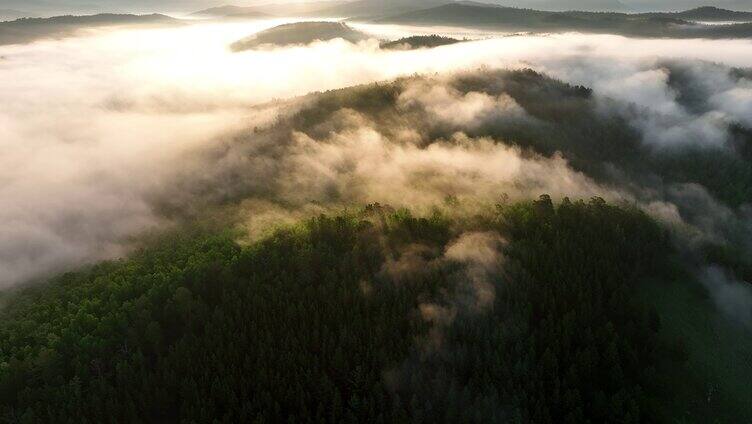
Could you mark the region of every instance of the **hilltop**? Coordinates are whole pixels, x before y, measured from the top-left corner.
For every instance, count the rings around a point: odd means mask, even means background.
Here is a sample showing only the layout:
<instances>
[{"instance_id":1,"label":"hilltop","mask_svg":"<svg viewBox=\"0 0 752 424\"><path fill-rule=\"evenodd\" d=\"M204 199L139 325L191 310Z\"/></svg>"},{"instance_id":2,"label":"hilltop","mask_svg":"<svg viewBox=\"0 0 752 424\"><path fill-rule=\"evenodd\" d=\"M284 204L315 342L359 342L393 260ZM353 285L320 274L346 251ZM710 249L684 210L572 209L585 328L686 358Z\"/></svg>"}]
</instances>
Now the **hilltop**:
<instances>
[{"instance_id":1,"label":"hilltop","mask_svg":"<svg viewBox=\"0 0 752 424\"><path fill-rule=\"evenodd\" d=\"M33 15L29 13L17 10L11 9L0 9L0 21L14 20L18 19L23 18L33 17Z\"/></svg>"},{"instance_id":2,"label":"hilltop","mask_svg":"<svg viewBox=\"0 0 752 424\"><path fill-rule=\"evenodd\" d=\"M141 15L123 14L96 14L98 15L76 16L70 15L47 18L22 18L14 21L0 22L0 45L26 43L43 38L51 37L56 38L68 36L81 29L121 25L174 25L179 24L179 20L160 14Z\"/></svg>"},{"instance_id":3,"label":"hilltop","mask_svg":"<svg viewBox=\"0 0 752 424\"><path fill-rule=\"evenodd\" d=\"M273 3L242 7L243 6L225 5L202 10L194 13L190 16L196 16L200 17L204 16L220 18L225 18L242 17L255 15L284 16L311 16L317 14L319 10L330 8L346 4L346 1L336 0L328 1L316 1L301 3Z\"/></svg>"},{"instance_id":4,"label":"hilltop","mask_svg":"<svg viewBox=\"0 0 752 424\"><path fill-rule=\"evenodd\" d=\"M422 36L414 36L401 38L397 40L385 42L381 43L380 48L391 50L408 50L422 48L430 48L459 43L464 41L448 37L445 37L433 34L434 35Z\"/></svg>"},{"instance_id":5,"label":"hilltop","mask_svg":"<svg viewBox=\"0 0 752 424\"><path fill-rule=\"evenodd\" d=\"M514 32L578 32L612 34L646 37L701 38L752 38L752 28L746 24L728 25L704 25L681 19L673 14L643 14L639 15L610 12L606 13L588 12L554 12L489 5L471 2L462 2L400 14L376 20L381 23L391 23L421 25L441 25L509 31Z\"/></svg>"},{"instance_id":6,"label":"hilltop","mask_svg":"<svg viewBox=\"0 0 752 424\"><path fill-rule=\"evenodd\" d=\"M752 21L752 12L745 12L735 11L708 6L680 12L670 13L651 13L641 14L641 16L651 16L680 19L691 21L706 21L710 22L715 21L723 22L725 21L748 22Z\"/></svg>"},{"instance_id":7,"label":"hilltop","mask_svg":"<svg viewBox=\"0 0 752 424\"><path fill-rule=\"evenodd\" d=\"M270 15L259 11L256 7L244 7L228 5L217 7L202 10L191 14L191 16L200 17L220 17L255 18L265 18L270 17Z\"/></svg>"},{"instance_id":8,"label":"hilltop","mask_svg":"<svg viewBox=\"0 0 752 424\"><path fill-rule=\"evenodd\" d=\"M319 10L313 13L315 16L330 17L369 18L383 17L391 15L427 9L452 3L452 0L357 0L355 1Z\"/></svg>"},{"instance_id":9,"label":"hilltop","mask_svg":"<svg viewBox=\"0 0 752 424\"><path fill-rule=\"evenodd\" d=\"M260 32L249 37L236 42L231 45L232 51L242 51L256 48L263 45L283 46L292 45L303 45L319 40L324 41L339 38L352 42L356 42L367 39L367 35L361 32L354 30L344 23L338 22L300 22L281 25Z\"/></svg>"}]
</instances>

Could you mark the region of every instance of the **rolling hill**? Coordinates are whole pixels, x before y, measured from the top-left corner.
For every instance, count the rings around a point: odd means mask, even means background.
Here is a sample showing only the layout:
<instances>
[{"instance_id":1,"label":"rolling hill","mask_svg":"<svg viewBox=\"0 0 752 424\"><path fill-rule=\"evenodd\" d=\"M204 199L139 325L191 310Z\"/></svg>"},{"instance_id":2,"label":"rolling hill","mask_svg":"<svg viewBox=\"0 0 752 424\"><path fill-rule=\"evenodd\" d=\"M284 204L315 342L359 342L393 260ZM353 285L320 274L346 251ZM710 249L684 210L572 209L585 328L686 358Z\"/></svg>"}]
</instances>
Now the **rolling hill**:
<instances>
[{"instance_id":1,"label":"rolling hill","mask_svg":"<svg viewBox=\"0 0 752 424\"><path fill-rule=\"evenodd\" d=\"M377 20L378 22L389 23L427 25L442 25L500 30L514 32L567 32L571 31L647 37L702 38L752 38L752 29L745 24L733 25L702 25L664 14L633 15L621 13L571 12L551 12L528 9L522 9L463 2L400 14Z\"/></svg>"},{"instance_id":2,"label":"rolling hill","mask_svg":"<svg viewBox=\"0 0 752 424\"><path fill-rule=\"evenodd\" d=\"M192 16L203 17L240 17L268 15L280 17L289 16L308 16L316 13L320 10L335 7L347 3L346 1L334 0L329 1L321 1L286 3L273 3L250 6L242 7L244 6L227 5L206 9L193 13Z\"/></svg>"},{"instance_id":3,"label":"rolling hill","mask_svg":"<svg viewBox=\"0 0 752 424\"><path fill-rule=\"evenodd\" d=\"M279 46L298 45L308 44L315 41L320 40L324 41L339 38L352 42L356 42L367 39L367 35L351 28L345 24L340 22L300 22L298 23L286 24L274 27L260 32L242 40L237 41L231 45L231 49L236 52L253 49L265 45Z\"/></svg>"},{"instance_id":4,"label":"rolling hill","mask_svg":"<svg viewBox=\"0 0 752 424\"><path fill-rule=\"evenodd\" d=\"M642 16L654 16L679 19L690 21L705 21L710 22L714 21L727 22L752 22L752 12L747 12L735 11L713 7L701 7L681 12L669 13L654 13L642 14Z\"/></svg>"},{"instance_id":5,"label":"rolling hill","mask_svg":"<svg viewBox=\"0 0 752 424\"><path fill-rule=\"evenodd\" d=\"M381 17L425 9L452 3L452 0L357 0L351 2L319 10L313 13L315 16L332 17L369 18Z\"/></svg>"},{"instance_id":6,"label":"rolling hill","mask_svg":"<svg viewBox=\"0 0 752 424\"><path fill-rule=\"evenodd\" d=\"M422 48L432 48L441 46L454 44L462 42L462 40L436 35L430 35L426 36L413 36L401 38L393 41L384 42L380 44L380 48L390 50L410 50Z\"/></svg>"},{"instance_id":7,"label":"rolling hill","mask_svg":"<svg viewBox=\"0 0 752 424\"><path fill-rule=\"evenodd\" d=\"M630 203L613 204L599 198L553 201L548 194L515 201L494 184L492 205L473 209L468 198L449 196L433 208L420 210L374 203L352 205L283 226L257 239L245 239L243 227L232 220L187 221L141 243L141 248L122 260L105 262L51 278L47 283L3 293L0 320L0 414L27 422L212 422L217 416L226 422L506 422L511 417L517 422L672 422L686 416L688 422L751 422L748 384L752 375L750 333L723 320L700 285L695 284L666 228ZM275 182L259 187L244 174L253 162L233 160L220 171L227 158L254 156L272 165L269 172L284 179L302 165L301 152L319 151L338 158L312 180L333 174L374 173L374 184L390 173L353 165L353 158L337 147L351 142L359 161L405 161L404 151L458 153L457 147L497 149L496 142L474 147L484 139L507 140L537 158L565 155L576 168L599 179L613 177L625 186L652 184L647 181L714 183L744 188L743 203L752 199L750 178L726 180L716 170L730 168L726 150L700 150L671 172L627 123L604 112L590 89L554 80L531 70L478 70L449 77L412 76L393 81L309 94L267 127L242 129L230 142L214 145L204 164L207 182L247 185L230 203L249 197L274 199ZM464 100L471 93L512 101L533 118L489 119L472 125L473 144L447 136L470 123L437 124L436 110L423 102L404 102L418 88L442 87ZM362 122L390 146L385 155L362 157L364 143L351 140ZM347 185L304 186L337 201L364 178L346 178ZM415 169L404 185L427 191L436 168ZM446 175L478 182L474 162ZM693 89L675 78L677 93ZM437 186L442 193L454 193L443 179ZM408 127L419 139L401 138ZM469 188L456 185L460 197Z\"/></svg>"},{"instance_id":8,"label":"rolling hill","mask_svg":"<svg viewBox=\"0 0 752 424\"><path fill-rule=\"evenodd\" d=\"M161 14L141 15L119 14L99 14L84 16L60 16L48 18L26 18L0 23L0 45L26 43L45 38L56 38L69 36L82 29L111 26L128 25L176 25L181 24L179 20Z\"/></svg>"},{"instance_id":9,"label":"rolling hill","mask_svg":"<svg viewBox=\"0 0 752 424\"><path fill-rule=\"evenodd\" d=\"M0 9L0 21L4 21L17 20L15 19L34 17L33 14L17 10L9 9Z\"/></svg>"},{"instance_id":10,"label":"rolling hill","mask_svg":"<svg viewBox=\"0 0 752 424\"><path fill-rule=\"evenodd\" d=\"M270 15L259 11L257 7L245 7L226 5L207 9L196 12L190 15L196 17L219 18L265 18L270 17Z\"/></svg>"},{"instance_id":11,"label":"rolling hill","mask_svg":"<svg viewBox=\"0 0 752 424\"><path fill-rule=\"evenodd\" d=\"M572 11L574 10L581 11L614 12L614 11L623 12L629 11L630 7L624 3L618 0L537 0L533 1L525 0L517 1L506 1L498 3L507 6L525 8L533 8L538 10L555 11Z\"/></svg>"}]
</instances>

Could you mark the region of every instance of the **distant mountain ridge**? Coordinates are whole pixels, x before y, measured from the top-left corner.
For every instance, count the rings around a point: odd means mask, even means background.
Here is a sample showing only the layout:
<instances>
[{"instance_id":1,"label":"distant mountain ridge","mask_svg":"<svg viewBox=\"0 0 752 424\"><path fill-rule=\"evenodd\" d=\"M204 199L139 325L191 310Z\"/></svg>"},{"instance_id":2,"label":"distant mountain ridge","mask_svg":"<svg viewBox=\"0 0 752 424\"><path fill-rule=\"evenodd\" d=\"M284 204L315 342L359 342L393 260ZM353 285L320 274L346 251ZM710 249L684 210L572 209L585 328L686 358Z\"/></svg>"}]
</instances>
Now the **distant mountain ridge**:
<instances>
[{"instance_id":1,"label":"distant mountain ridge","mask_svg":"<svg viewBox=\"0 0 752 424\"><path fill-rule=\"evenodd\" d=\"M195 16L230 17L263 17L264 14L276 16L294 16L333 17L363 19L378 19L455 4L532 10L539 12L601 12L628 13L633 16L675 19L691 21L722 21L741 22L752 21L752 13L734 11L712 6L705 6L678 12L655 12L633 13L629 2L618 0L486 0L481 2L457 0L340 0L299 3L276 3L251 6L242 6L226 5L207 9L191 14Z\"/></svg>"},{"instance_id":2,"label":"distant mountain ridge","mask_svg":"<svg viewBox=\"0 0 752 424\"><path fill-rule=\"evenodd\" d=\"M0 45L26 43L43 38L69 36L79 29L117 25L136 25L140 24L153 25L169 24L173 25L180 24L179 20L160 14L139 15L125 14L99 14L95 15L75 16L69 15L46 18L22 18L14 21L0 22Z\"/></svg>"},{"instance_id":3,"label":"distant mountain ridge","mask_svg":"<svg viewBox=\"0 0 752 424\"><path fill-rule=\"evenodd\" d=\"M229 5L221 6L207 9L197 12L191 14L191 16L220 17L269 17L269 14L261 12L255 7L245 7Z\"/></svg>"},{"instance_id":4,"label":"distant mountain ridge","mask_svg":"<svg viewBox=\"0 0 752 424\"><path fill-rule=\"evenodd\" d=\"M619 0L505 0L499 0L498 4L502 6L521 8L528 8L545 11L587 11L612 12L616 11L621 12L626 12L631 10L630 6Z\"/></svg>"},{"instance_id":5,"label":"distant mountain ridge","mask_svg":"<svg viewBox=\"0 0 752 424\"><path fill-rule=\"evenodd\" d=\"M323 9L316 12L317 16L346 17L351 18L380 17L384 17L392 14L396 14L422 10L453 3L453 0L358 0L329 8Z\"/></svg>"},{"instance_id":6,"label":"distant mountain ridge","mask_svg":"<svg viewBox=\"0 0 752 424\"><path fill-rule=\"evenodd\" d=\"M251 6L245 6L227 5L209 8L191 14L191 16L228 17L237 17L258 15L283 16L304 16L315 15L319 10L326 9L346 4L348 1L340 0L323 0L301 3L270 3Z\"/></svg>"},{"instance_id":7,"label":"distant mountain ridge","mask_svg":"<svg viewBox=\"0 0 752 424\"><path fill-rule=\"evenodd\" d=\"M752 11L752 2L748 0L621 0L635 11L646 13L657 12L679 12L698 8L709 7L713 7L731 10L744 11Z\"/></svg>"},{"instance_id":8,"label":"distant mountain ridge","mask_svg":"<svg viewBox=\"0 0 752 424\"><path fill-rule=\"evenodd\" d=\"M5 21L18 19L26 17L34 17L33 14L17 10L11 9L0 9L0 21Z\"/></svg>"},{"instance_id":9,"label":"distant mountain ridge","mask_svg":"<svg viewBox=\"0 0 752 424\"><path fill-rule=\"evenodd\" d=\"M729 21L748 22L752 21L752 12L735 11L709 6L705 6L681 12L648 13L643 15L669 17L686 20L695 21Z\"/></svg>"},{"instance_id":10,"label":"distant mountain ridge","mask_svg":"<svg viewBox=\"0 0 752 424\"><path fill-rule=\"evenodd\" d=\"M325 41L337 38L341 38L347 41L356 42L369 38L367 35L359 31L354 30L344 23L340 22L297 22L299 23L284 24L268 29L236 42L231 45L231 49L236 52L253 49L266 45L278 46L299 45L303 45L311 43L318 40Z\"/></svg>"},{"instance_id":11,"label":"distant mountain ridge","mask_svg":"<svg viewBox=\"0 0 752 424\"><path fill-rule=\"evenodd\" d=\"M368 18L372 19L402 13L430 8L451 3L454 0L356 0L354 1L323 1L319 2L271 4L245 7L228 5L211 8L195 12L192 16L238 17L256 14L267 14L277 16L293 16L345 18Z\"/></svg>"},{"instance_id":12,"label":"distant mountain ridge","mask_svg":"<svg viewBox=\"0 0 752 424\"><path fill-rule=\"evenodd\" d=\"M679 17L682 15L668 13L634 14L611 12L555 12L515 8L467 2L442 5L438 7L400 14L376 20L382 23L415 24L420 25L441 25L499 30L514 32L578 32L611 34L646 37L691 38L752 38L752 25L742 23L734 25L701 25Z\"/></svg>"}]
</instances>

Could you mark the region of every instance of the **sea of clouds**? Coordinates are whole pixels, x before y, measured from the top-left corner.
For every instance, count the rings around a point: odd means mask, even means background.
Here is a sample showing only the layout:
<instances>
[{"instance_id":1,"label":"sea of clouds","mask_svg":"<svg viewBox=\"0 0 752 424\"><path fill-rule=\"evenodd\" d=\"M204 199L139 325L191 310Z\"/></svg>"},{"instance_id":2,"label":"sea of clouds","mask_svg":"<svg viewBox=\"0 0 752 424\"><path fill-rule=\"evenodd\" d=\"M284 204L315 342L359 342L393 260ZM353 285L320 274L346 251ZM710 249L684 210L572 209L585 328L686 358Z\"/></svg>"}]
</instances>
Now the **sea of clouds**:
<instances>
[{"instance_id":1,"label":"sea of clouds","mask_svg":"<svg viewBox=\"0 0 752 424\"><path fill-rule=\"evenodd\" d=\"M355 45L338 39L301 46L234 53L227 47L234 41L284 21L272 21L201 23L171 28L119 28L81 32L75 37L0 47L0 283L4 288L84 263L123 255L135 235L170 223L170 217L159 208L160 197L181 196L179 187L189 187L215 172L191 154L244 129L272 122L281 111L270 101L413 74L451 73L481 67L532 68L564 81L593 88L596 96L650 112L635 115L632 124L644 134L644 142L657 148L695 144L724 145L731 122L752 125L752 82L730 79L726 69L707 62L752 68L752 44L747 40L647 40L605 35L513 35L451 29L368 25L354 25L376 38ZM281 165L262 157L248 163L254 168L275 167L286 172L256 173L255 185L282 187L281 197L290 202L303 194L320 203L331 184L353 189L346 201L433 202L446 186L489 194L518 180L530 182L532 196L546 191L577 196L615 195L569 167L565 159L525 157L516 149L487 141L458 138L425 148L384 138L350 116L353 124L322 142L298 133ZM401 108L419 104L438 122L467 128L489 119L528 119L511 98L475 93L460 95L446 87L417 84L402 95ZM666 60L696 61L690 65L708 101L693 109L679 101L667 78ZM429 50L380 51L377 38L393 38L416 33L440 33L474 40ZM422 187L409 184L412 174L431 177ZM652 204L655 209L671 214L670 204ZM227 187L218 183L212 197ZM414 187L399 193L391 187ZM252 210L261 200L246 202ZM264 181L269 174L280 181Z\"/></svg>"}]
</instances>

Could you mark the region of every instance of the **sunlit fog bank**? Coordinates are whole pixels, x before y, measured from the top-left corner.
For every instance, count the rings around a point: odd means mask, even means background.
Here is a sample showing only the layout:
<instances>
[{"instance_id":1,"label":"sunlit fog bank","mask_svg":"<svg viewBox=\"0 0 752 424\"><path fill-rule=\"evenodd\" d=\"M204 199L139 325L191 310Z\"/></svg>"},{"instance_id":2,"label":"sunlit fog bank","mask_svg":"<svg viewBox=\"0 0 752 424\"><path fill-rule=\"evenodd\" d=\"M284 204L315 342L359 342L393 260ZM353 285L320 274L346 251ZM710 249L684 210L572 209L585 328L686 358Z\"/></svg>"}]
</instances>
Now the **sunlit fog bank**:
<instances>
[{"instance_id":1,"label":"sunlit fog bank","mask_svg":"<svg viewBox=\"0 0 752 424\"><path fill-rule=\"evenodd\" d=\"M421 28L353 24L376 38L355 45L341 40L284 48L269 48L233 53L228 45L244 37L290 20L222 23L198 23L171 29L129 29L89 31L77 37L0 47L0 270L0 285L6 286L79 263L121 254L129 238L168 219L154 209L155 200L185 167L187 152L216 143L231 132L274 120L274 107L253 108L268 101L419 73L449 72L484 67L533 68L563 80L592 87L597 94L631 102L669 116L673 127L685 128L680 125L692 116L677 108L660 67L655 63L660 58L700 59L735 66L752 66L752 44L747 40L724 41L628 39L616 36L569 34L532 36L495 34L446 28ZM718 101L717 112L737 120L749 119L752 108L752 87L723 81L714 95ZM415 34L437 33L475 41L431 49L407 51L381 51L377 38L395 38ZM678 139L663 133L662 122L639 122L658 143ZM482 109L501 100L476 97L460 99L462 108L473 102ZM708 131L714 131L712 114Z\"/></svg>"}]
</instances>

